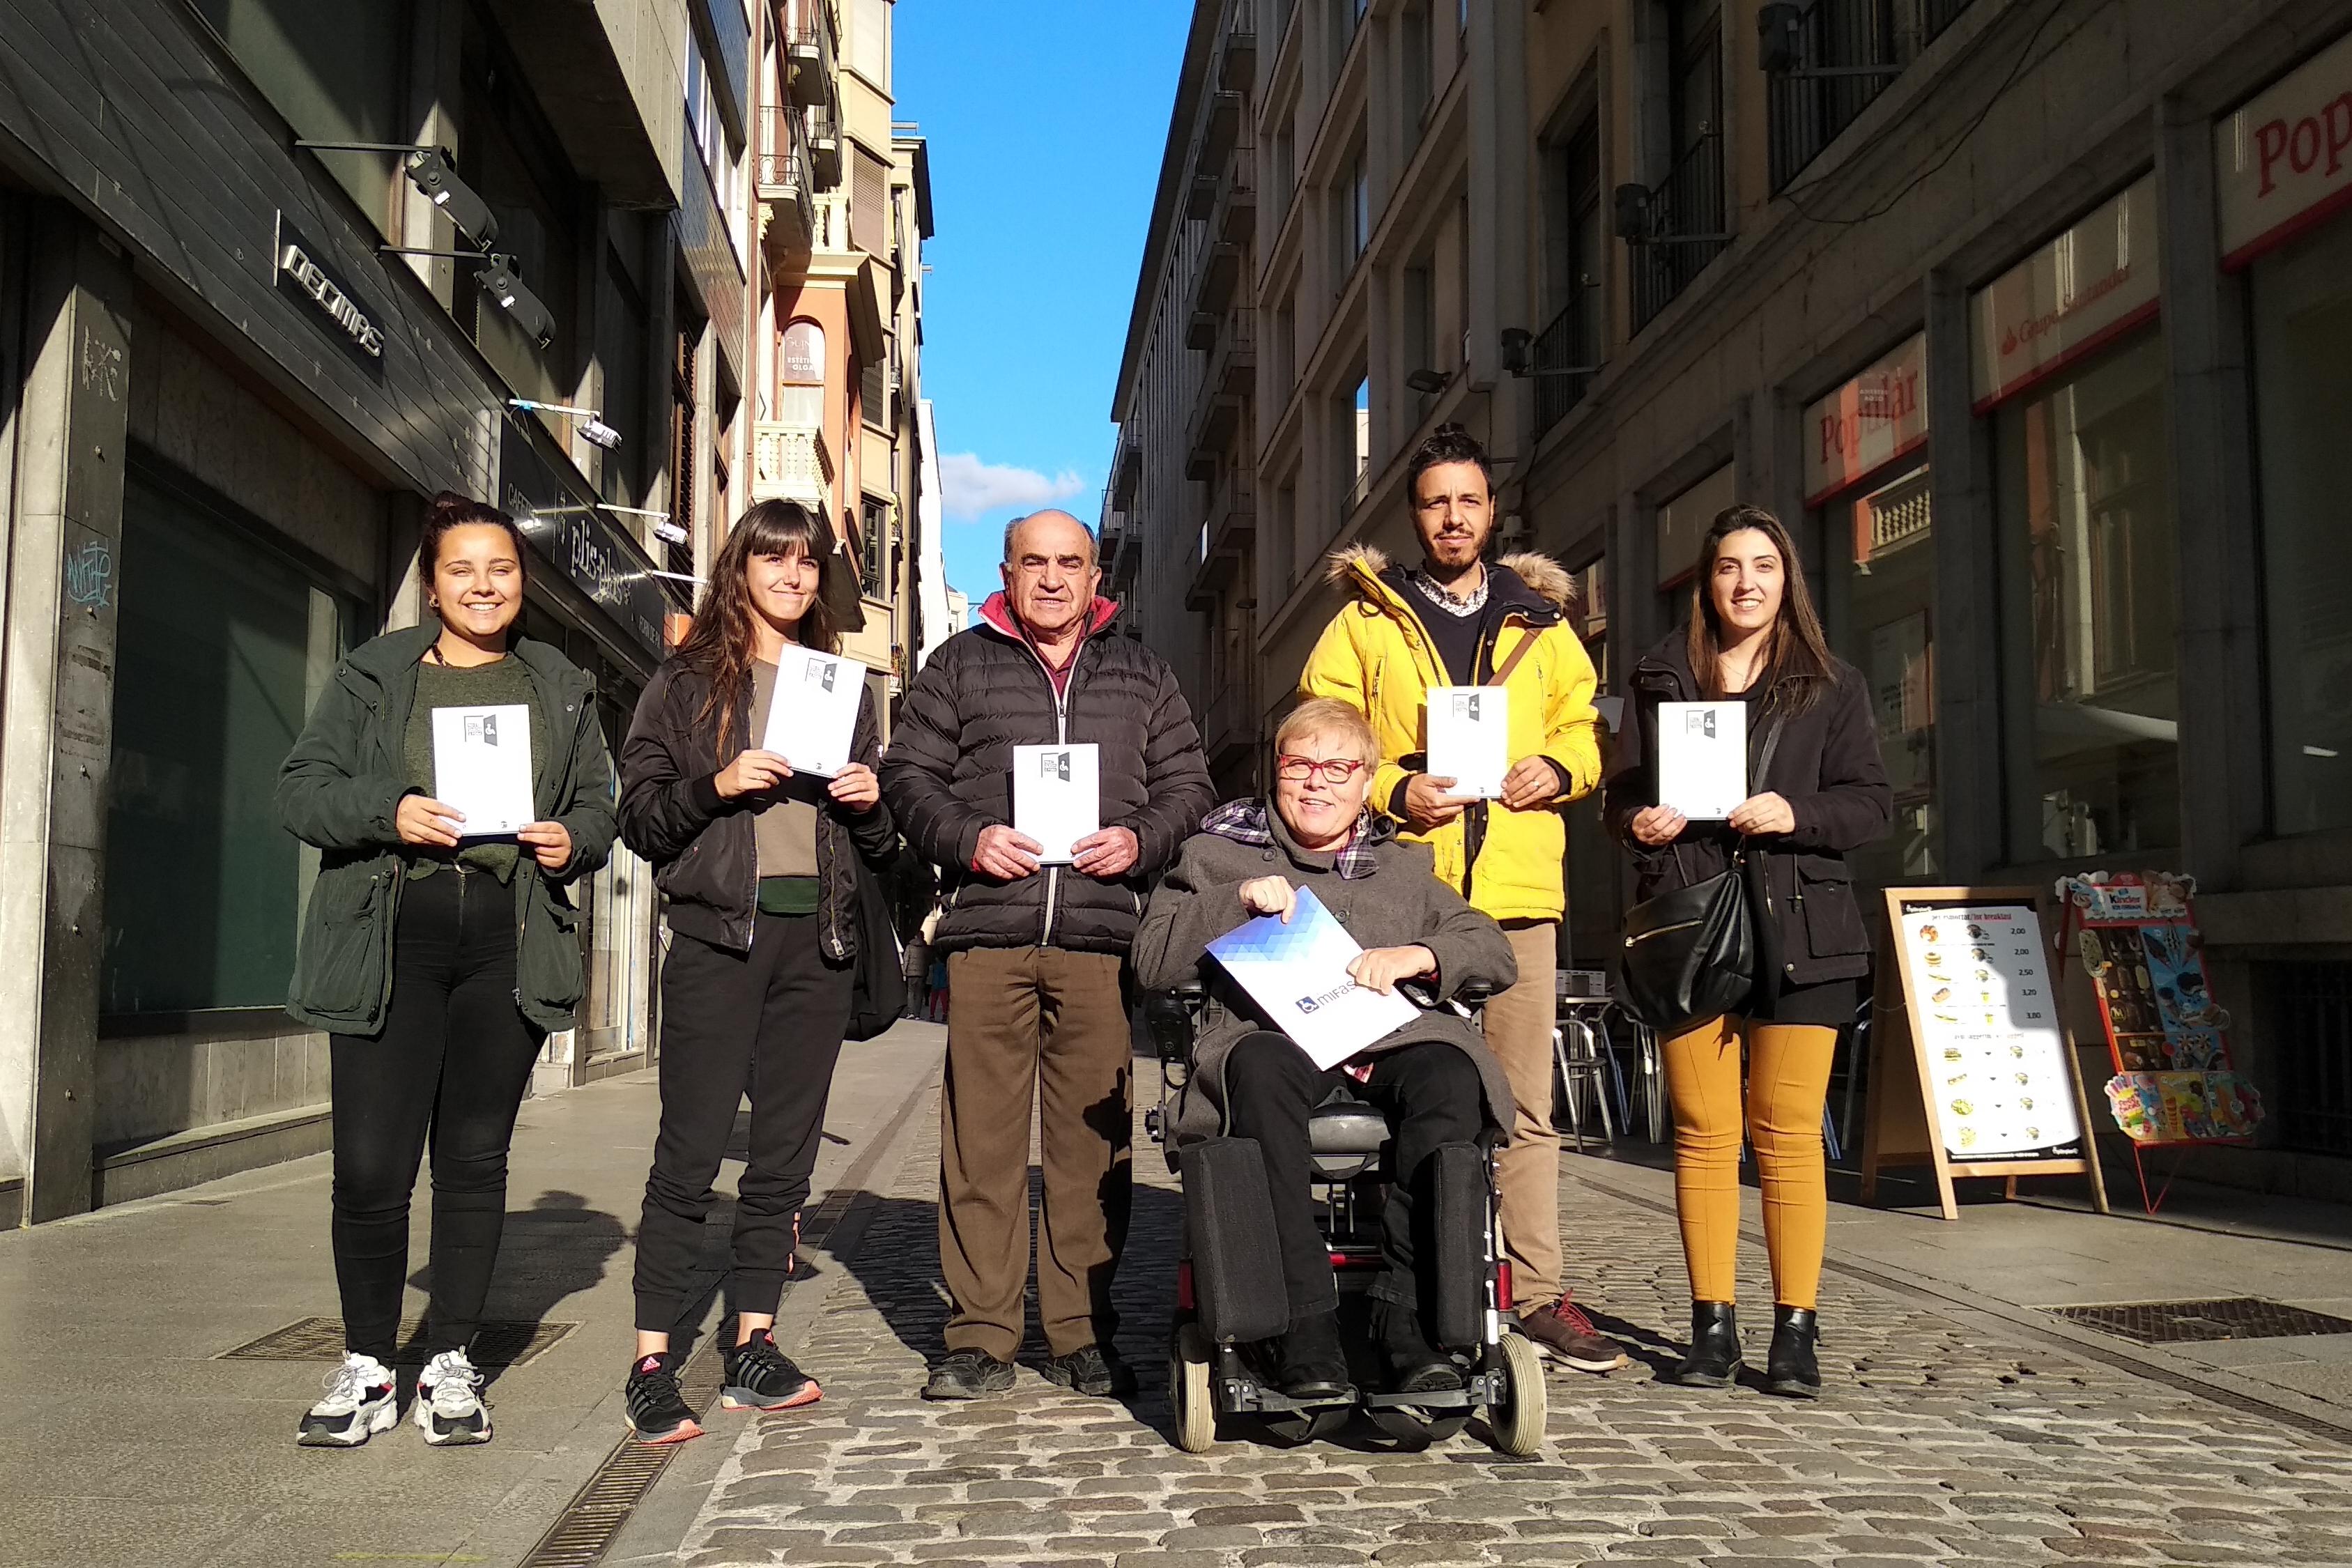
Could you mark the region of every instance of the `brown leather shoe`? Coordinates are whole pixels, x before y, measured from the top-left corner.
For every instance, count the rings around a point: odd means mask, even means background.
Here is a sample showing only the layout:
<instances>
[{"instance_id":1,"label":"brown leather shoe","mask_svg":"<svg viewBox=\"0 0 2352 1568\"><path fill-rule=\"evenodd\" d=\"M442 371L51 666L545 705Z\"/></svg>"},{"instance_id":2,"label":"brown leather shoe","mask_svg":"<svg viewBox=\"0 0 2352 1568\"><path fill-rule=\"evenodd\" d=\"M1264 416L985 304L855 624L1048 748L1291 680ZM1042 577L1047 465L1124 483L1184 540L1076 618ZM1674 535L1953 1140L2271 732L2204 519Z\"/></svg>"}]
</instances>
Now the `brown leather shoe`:
<instances>
[{"instance_id":1,"label":"brown leather shoe","mask_svg":"<svg viewBox=\"0 0 2352 1568\"><path fill-rule=\"evenodd\" d=\"M1518 1330L1546 1356L1578 1371L1604 1374L1627 1365L1629 1359L1617 1343L1600 1333L1588 1318L1566 1295L1551 1305L1519 1314Z\"/></svg>"}]
</instances>

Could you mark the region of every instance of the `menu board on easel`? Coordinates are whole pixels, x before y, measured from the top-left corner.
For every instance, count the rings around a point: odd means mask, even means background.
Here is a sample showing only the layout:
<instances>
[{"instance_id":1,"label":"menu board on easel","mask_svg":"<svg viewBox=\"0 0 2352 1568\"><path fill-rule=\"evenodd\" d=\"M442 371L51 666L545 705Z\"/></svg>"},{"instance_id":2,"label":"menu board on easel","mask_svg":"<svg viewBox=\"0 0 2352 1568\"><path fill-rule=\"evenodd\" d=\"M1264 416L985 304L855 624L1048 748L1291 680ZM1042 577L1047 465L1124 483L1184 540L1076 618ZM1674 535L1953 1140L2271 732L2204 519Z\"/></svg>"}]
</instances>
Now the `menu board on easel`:
<instances>
[{"instance_id":1,"label":"menu board on easel","mask_svg":"<svg viewBox=\"0 0 2352 1568\"><path fill-rule=\"evenodd\" d=\"M2080 1077L2059 1014L2041 901L2031 889L1890 889L1885 895L1895 952L1881 975L1863 1172L1864 1196L1872 1196L1882 1167L1925 1164L1934 1170L1944 1217L1957 1218L1953 1179L1999 1175L2013 1184L2021 1174L2088 1174L2101 1211L2106 1207L2089 1141Z\"/></svg>"}]
</instances>

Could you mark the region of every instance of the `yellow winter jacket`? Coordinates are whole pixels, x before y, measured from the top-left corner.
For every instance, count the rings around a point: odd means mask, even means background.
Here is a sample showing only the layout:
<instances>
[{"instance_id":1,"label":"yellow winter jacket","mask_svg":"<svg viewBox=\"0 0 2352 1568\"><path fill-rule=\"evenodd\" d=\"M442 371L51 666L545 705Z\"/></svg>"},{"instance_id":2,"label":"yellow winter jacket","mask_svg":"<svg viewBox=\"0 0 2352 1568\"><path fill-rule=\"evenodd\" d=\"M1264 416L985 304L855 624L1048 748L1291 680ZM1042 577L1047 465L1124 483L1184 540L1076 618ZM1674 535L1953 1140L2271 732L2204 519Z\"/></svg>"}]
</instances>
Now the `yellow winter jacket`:
<instances>
[{"instance_id":1,"label":"yellow winter jacket","mask_svg":"<svg viewBox=\"0 0 2352 1568\"><path fill-rule=\"evenodd\" d=\"M1559 808L1593 790L1601 773L1593 665L1564 614L1573 598L1572 579L1549 556L1525 552L1504 557L1490 572L1490 597L1503 607L1498 628L1480 651L1476 683L1483 683L1528 639L1535 640L1507 676L1510 761L1539 754L1555 763L1568 785L1547 807L1525 812L1482 801L1430 835L1404 829L1400 837L1433 846L1436 873L1479 910L1498 920L1559 921L1564 914L1564 824ZM1383 552L1357 545L1329 557L1328 579L1355 596L1323 632L1301 675L1301 697L1339 699L1367 712L1380 742L1381 758L1369 799L1375 809L1391 810L1401 784L1422 767L1425 747L1425 692L1448 681L1418 613Z\"/></svg>"}]
</instances>

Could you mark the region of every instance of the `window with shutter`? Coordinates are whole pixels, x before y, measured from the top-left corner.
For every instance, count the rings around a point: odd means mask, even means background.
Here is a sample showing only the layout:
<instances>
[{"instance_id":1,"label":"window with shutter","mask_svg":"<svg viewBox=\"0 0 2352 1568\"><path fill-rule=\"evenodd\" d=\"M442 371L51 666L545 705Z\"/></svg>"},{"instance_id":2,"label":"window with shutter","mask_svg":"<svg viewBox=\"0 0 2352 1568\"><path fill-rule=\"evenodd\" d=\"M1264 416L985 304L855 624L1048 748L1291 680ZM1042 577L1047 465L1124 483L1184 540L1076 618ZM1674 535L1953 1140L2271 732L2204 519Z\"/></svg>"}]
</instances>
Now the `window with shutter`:
<instances>
[{"instance_id":1,"label":"window with shutter","mask_svg":"<svg viewBox=\"0 0 2352 1568\"><path fill-rule=\"evenodd\" d=\"M850 219L852 247L886 260L888 257L889 190L887 163L862 147L856 148Z\"/></svg>"}]
</instances>

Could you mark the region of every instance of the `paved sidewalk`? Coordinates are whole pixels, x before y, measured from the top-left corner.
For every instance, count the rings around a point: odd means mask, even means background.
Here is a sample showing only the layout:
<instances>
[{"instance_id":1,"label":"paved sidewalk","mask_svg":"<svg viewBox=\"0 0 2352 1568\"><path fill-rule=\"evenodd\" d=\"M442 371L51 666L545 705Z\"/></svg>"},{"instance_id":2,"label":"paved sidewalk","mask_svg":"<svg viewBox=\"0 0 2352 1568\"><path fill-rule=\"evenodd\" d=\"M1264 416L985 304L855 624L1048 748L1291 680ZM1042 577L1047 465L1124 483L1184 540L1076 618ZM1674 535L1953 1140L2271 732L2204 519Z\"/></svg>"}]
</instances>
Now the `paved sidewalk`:
<instances>
[{"instance_id":1,"label":"paved sidewalk","mask_svg":"<svg viewBox=\"0 0 2352 1568\"><path fill-rule=\"evenodd\" d=\"M1245 1439L1192 1458L1171 1446L1161 1368L1181 1202L1156 1152L1139 1140L1135 1237L1120 1283L1122 1347L1147 1382L1133 1407L1076 1398L1043 1383L1032 1360L1010 1398L976 1406L928 1406L915 1396L945 1316L936 1268L934 1119L918 1113L893 1179L858 1203L798 1352L826 1382L824 1403L743 1427L703 1471L711 1479L676 1555L691 1565L1112 1563L1118 1568L1237 1568L1252 1564L1557 1564L1647 1561L1738 1568L1793 1561L1877 1568L1901 1563L2352 1563L2352 1447L2256 1410L2230 1409L1994 1312L1836 1272L1823 1304L1830 1396L1817 1405L1654 1385L1686 1319L1686 1288L1671 1220L1654 1206L1659 1173L1571 1159L1564 1193L1581 1298L1635 1346L1639 1364L1608 1379L1555 1376L1549 1450L1536 1460L1504 1460L1469 1434L1420 1455L1393 1455L1363 1433L1292 1451ZM1742 1255L1744 1298L1767 1301L1760 1250ZM643 1537L628 1563L662 1560Z\"/></svg>"},{"instance_id":2,"label":"paved sidewalk","mask_svg":"<svg viewBox=\"0 0 2352 1568\"><path fill-rule=\"evenodd\" d=\"M618 1391L632 1351L631 1250L656 1119L654 1077L643 1072L524 1104L515 1141L506 1237L486 1317L570 1325L550 1348L490 1384L496 1440L487 1447L432 1450L408 1424L355 1451L298 1448L292 1434L335 1359L281 1361L216 1358L307 1316L338 1313L328 1239L328 1157L323 1155L0 1237L0 1565L286 1568L346 1563L518 1563L625 1432ZM821 1197L936 1070L943 1031L905 1023L883 1040L844 1051L815 1187ZM430 1194L420 1182L411 1268L423 1268ZM730 1205L712 1216L706 1265L720 1266Z\"/></svg>"}]
</instances>

